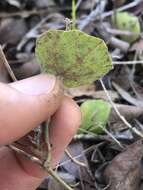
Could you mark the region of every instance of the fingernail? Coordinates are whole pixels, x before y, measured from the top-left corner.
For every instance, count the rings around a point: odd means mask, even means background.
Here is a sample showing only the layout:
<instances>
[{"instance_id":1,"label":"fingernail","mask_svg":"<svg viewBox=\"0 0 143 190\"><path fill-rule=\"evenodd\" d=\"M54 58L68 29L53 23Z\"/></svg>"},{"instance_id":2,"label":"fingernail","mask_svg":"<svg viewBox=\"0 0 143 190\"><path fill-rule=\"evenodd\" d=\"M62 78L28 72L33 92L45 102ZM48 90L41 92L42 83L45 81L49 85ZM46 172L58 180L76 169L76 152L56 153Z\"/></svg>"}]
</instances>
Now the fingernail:
<instances>
[{"instance_id":1,"label":"fingernail","mask_svg":"<svg viewBox=\"0 0 143 190\"><path fill-rule=\"evenodd\" d=\"M38 95L42 94L46 92L47 93L49 93L54 89L56 81L56 77L52 75L40 74L42 75L37 75L33 77L22 80L8 84L13 87L19 91L25 94L30 95Z\"/></svg>"}]
</instances>

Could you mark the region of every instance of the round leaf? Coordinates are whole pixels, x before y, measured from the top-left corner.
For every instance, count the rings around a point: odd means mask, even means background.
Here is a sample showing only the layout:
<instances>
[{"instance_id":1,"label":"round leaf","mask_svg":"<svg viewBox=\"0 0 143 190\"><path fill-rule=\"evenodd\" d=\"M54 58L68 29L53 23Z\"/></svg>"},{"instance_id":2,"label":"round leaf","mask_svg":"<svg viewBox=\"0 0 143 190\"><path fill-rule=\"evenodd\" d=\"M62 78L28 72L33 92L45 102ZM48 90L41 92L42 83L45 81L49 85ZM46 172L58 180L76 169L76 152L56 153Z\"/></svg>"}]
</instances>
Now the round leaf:
<instances>
[{"instance_id":1,"label":"round leaf","mask_svg":"<svg viewBox=\"0 0 143 190\"><path fill-rule=\"evenodd\" d=\"M141 30L141 29L138 17L134 16L134 15L127 12L117 12L116 17L114 18L112 18L113 23L118 29L128 31L134 33L132 36L120 35L121 39L122 39L130 43L131 43L137 40L139 37Z\"/></svg>"},{"instance_id":2,"label":"round leaf","mask_svg":"<svg viewBox=\"0 0 143 190\"><path fill-rule=\"evenodd\" d=\"M109 103L102 100L87 100L81 105L80 110L81 108L82 117L81 132L83 128L85 130L88 132L89 131L94 133L99 134L104 132L104 128L105 128L108 121L109 116L111 111L111 107Z\"/></svg>"},{"instance_id":3,"label":"round leaf","mask_svg":"<svg viewBox=\"0 0 143 190\"><path fill-rule=\"evenodd\" d=\"M64 84L68 87L73 87L88 84L98 79L104 75L112 68L111 59L108 53L107 45L101 39L94 37L88 35L78 30L65 31L59 30L49 30L49 31L40 36L37 40L36 50L36 54L37 58L41 64L44 71L47 73L53 74L62 77L64 81Z\"/></svg>"}]
</instances>

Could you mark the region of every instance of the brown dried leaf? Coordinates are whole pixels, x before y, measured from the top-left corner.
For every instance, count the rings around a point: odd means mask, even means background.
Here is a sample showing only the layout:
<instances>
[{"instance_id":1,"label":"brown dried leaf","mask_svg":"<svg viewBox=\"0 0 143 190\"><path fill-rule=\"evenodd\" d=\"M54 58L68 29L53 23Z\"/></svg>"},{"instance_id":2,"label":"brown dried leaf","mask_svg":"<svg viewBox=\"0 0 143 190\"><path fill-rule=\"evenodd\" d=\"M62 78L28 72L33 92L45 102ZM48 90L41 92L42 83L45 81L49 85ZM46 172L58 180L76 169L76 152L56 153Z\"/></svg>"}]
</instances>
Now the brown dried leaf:
<instances>
[{"instance_id":1,"label":"brown dried leaf","mask_svg":"<svg viewBox=\"0 0 143 190\"><path fill-rule=\"evenodd\" d=\"M111 164L106 167L104 174L105 178L108 184L111 184L109 188L111 190L135 190L139 189L140 176L141 172L140 163L143 153L142 145L143 143L142 141L138 141L133 144L129 146L127 150L121 153L112 160Z\"/></svg>"}]
</instances>

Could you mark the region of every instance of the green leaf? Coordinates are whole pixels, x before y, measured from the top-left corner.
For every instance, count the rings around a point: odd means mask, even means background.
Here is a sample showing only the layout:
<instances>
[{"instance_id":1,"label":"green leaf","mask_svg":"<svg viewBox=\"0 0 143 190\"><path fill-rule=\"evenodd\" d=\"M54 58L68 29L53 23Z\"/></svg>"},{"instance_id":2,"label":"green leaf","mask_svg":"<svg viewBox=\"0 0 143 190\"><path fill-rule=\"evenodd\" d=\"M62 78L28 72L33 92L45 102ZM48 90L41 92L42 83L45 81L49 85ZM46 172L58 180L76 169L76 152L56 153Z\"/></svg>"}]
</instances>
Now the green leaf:
<instances>
[{"instance_id":1,"label":"green leaf","mask_svg":"<svg viewBox=\"0 0 143 190\"><path fill-rule=\"evenodd\" d=\"M104 132L104 128L105 128L108 121L109 116L111 111L111 107L109 103L102 100L87 100L82 104L80 108L81 110L82 115L82 119L81 130L78 131L80 131L84 130L98 134L100 134Z\"/></svg>"},{"instance_id":2,"label":"green leaf","mask_svg":"<svg viewBox=\"0 0 143 190\"><path fill-rule=\"evenodd\" d=\"M136 33L131 36L121 35L120 34L121 39L122 39L130 43L131 43L137 40L139 37L141 30L141 29L138 17L134 16L134 15L127 12L117 12L116 16L114 15L115 18L112 18L112 23L113 21L114 26L120 30L123 30L128 31L134 33Z\"/></svg>"},{"instance_id":3,"label":"green leaf","mask_svg":"<svg viewBox=\"0 0 143 190\"><path fill-rule=\"evenodd\" d=\"M42 35L37 40L36 50L36 54L37 58L41 64L44 71L47 73L53 74L62 77L64 81L64 84L68 87L74 87L91 83L104 75L112 68L111 59L108 53L107 45L101 39L94 37L88 35L78 30L65 31L59 30L50 30Z\"/></svg>"}]
</instances>

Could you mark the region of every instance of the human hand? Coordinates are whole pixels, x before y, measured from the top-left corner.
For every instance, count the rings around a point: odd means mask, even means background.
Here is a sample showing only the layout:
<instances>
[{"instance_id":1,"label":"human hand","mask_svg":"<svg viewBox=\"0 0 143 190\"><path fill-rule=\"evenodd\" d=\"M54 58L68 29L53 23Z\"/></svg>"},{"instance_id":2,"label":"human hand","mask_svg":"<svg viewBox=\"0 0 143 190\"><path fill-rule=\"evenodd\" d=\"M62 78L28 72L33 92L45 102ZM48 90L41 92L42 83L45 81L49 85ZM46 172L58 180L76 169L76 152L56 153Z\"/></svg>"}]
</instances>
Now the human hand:
<instances>
[{"instance_id":1,"label":"human hand","mask_svg":"<svg viewBox=\"0 0 143 190\"><path fill-rule=\"evenodd\" d=\"M52 166L56 165L60 159L67 145L68 145L80 124L80 112L78 107L73 100L64 96L59 83L54 76L49 75L37 75L37 76L20 81L9 84L4 84L0 83L0 106L1 110L0 119L0 183L0 190L35 190L39 185L42 181L46 174L38 165L25 158L21 155L16 155L13 151L8 148L4 146L17 140L25 135L41 123L46 120L51 116L50 141L53 145L52 150Z\"/></svg>"}]
</instances>

